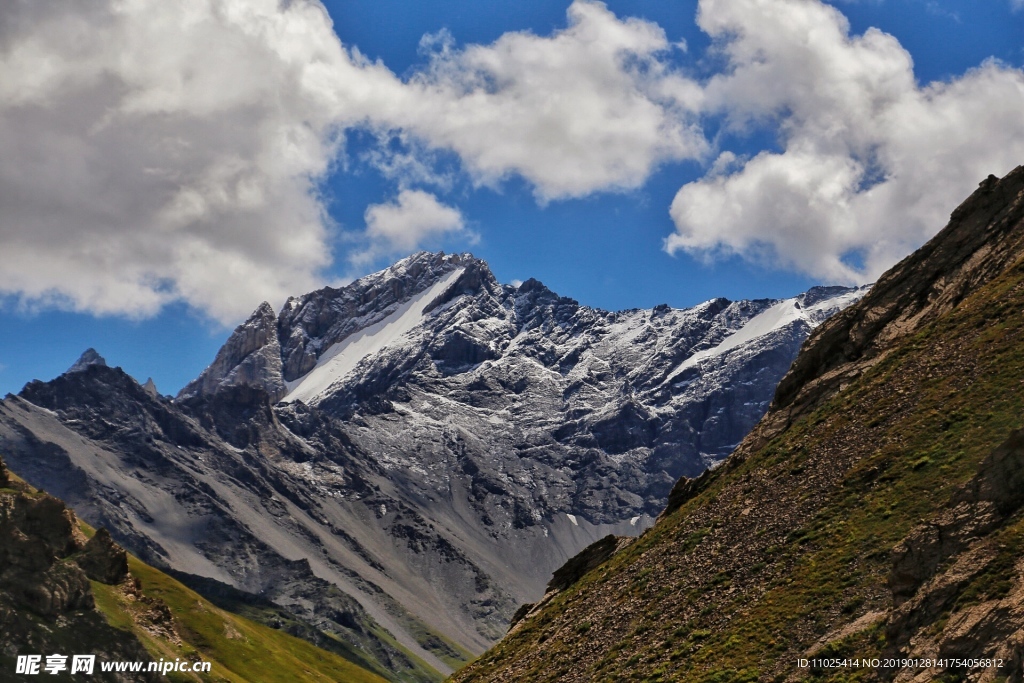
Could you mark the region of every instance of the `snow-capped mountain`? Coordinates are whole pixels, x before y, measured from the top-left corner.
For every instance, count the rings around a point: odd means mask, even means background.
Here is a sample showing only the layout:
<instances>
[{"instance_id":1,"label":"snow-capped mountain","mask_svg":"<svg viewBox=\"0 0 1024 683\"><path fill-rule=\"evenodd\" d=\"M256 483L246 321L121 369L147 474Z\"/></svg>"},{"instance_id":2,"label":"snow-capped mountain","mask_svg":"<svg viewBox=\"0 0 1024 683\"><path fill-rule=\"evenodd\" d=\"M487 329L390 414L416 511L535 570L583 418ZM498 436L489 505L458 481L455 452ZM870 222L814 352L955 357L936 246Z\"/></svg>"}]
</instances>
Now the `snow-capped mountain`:
<instances>
[{"instance_id":1,"label":"snow-capped mountain","mask_svg":"<svg viewBox=\"0 0 1024 683\"><path fill-rule=\"evenodd\" d=\"M151 560L254 592L263 592L325 633L337 633L390 668L416 677L402 657L412 653L440 672L499 638L518 604L538 599L552 570L585 546L608 533L638 533L661 511L673 482L681 475L694 476L724 458L766 410L776 386L812 328L862 295L861 289L817 288L793 299L730 302L719 298L689 309L601 311L559 296L534 279L515 286L498 284L485 263L471 256L421 253L339 289L327 288L288 301L278 315L265 303L233 333L212 364L173 401L145 391L120 371L91 361L49 383L35 382L0 404L0 443L13 467L72 503L86 519L109 527L117 540ZM352 635L354 619L365 633L383 625L398 641L392 646ZM319 600L317 591L333 583L359 604Z\"/></svg>"},{"instance_id":2,"label":"snow-capped mountain","mask_svg":"<svg viewBox=\"0 0 1024 683\"><path fill-rule=\"evenodd\" d=\"M666 307L613 313L585 307L555 294L534 279L515 287L497 283L485 263L470 256L420 253L340 290L326 289L289 301L276 321L265 304L232 336L213 365L179 394L179 401L217 394L223 387L256 383L285 404L302 403L348 423L350 437L387 469L398 470L427 495L444 492L454 466L449 463L453 438L459 452L482 456L467 476L476 491L493 490L502 503L488 513L495 529L528 526L563 512L595 522L614 523L660 511L669 487L681 475L696 475L728 454L765 410L775 386L811 328L861 296L860 289L818 288L793 299L731 302L718 298L686 311Z\"/></svg>"}]
</instances>

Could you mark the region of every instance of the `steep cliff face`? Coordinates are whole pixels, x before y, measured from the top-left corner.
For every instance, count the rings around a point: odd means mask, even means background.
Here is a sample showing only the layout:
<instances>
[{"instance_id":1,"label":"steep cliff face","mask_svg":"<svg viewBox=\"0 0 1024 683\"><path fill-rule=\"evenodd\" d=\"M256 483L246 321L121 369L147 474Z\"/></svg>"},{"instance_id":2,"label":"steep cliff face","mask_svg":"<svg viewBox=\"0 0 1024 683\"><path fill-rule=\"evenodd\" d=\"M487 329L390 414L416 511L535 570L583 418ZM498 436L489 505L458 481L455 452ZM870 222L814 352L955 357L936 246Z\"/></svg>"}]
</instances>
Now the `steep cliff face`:
<instances>
[{"instance_id":1,"label":"steep cliff face","mask_svg":"<svg viewBox=\"0 0 1024 683\"><path fill-rule=\"evenodd\" d=\"M534 279L515 287L498 283L484 262L471 256L421 253L340 289L327 288L289 301L277 317L264 305L235 330L210 367L172 401L146 390L118 369L92 363L49 382L34 382L0 404L0 444L27 478L61 495L144 559L270 600L305 622L310 639L337 638L406 680L426 680L448 672L502 636L518 605L542 598L550 572L594 541L612 535L634 535L652 522L678 475L697 475L726 455L758 419L801 342L814 327L864 293L857 290L821 287L789 300L710 301L693 308L602 312L556 294Z\"/></svg>"},{"instance_id":2,"label":"steep cliff face","mask_svg":"<svg viewBox=\"0 0 1024 683\"><path fill-rule=\"evenodd\" d=\"M278 341L276 317L272 308L268 303L263 303L245 322L236 328L226 344L220 349L213 363L197 378L184 387L179 394L179 399L186 399L201 395L215 394L220 390L239 386L258 387L264 390L274 403L287 392L282 375L281 349Z\"/></svg>"},{"instance_id":3,"label":"steep cliff face","mask_svg":"<svg viewBox=\"0 0 1024 683\"><path fill-rule=\"evenodd\" d=\"M964 680L1021 680L1024 651L1024 578L1019 558L1024 539L1020 490L1024 365L1024 173L1022 166L1000 180L990 178L952 215L950 224L924 247L888 272L861 302L834 317L812 333L762 421L720 468L675 485L668 508L655 526L525 620L495 648L453 678L458 681L727 680ZM888 668L797 667L799 658L866 659L917 659ZM976 666L955 661L980 658Z\"/></svg>"}]
</instances>

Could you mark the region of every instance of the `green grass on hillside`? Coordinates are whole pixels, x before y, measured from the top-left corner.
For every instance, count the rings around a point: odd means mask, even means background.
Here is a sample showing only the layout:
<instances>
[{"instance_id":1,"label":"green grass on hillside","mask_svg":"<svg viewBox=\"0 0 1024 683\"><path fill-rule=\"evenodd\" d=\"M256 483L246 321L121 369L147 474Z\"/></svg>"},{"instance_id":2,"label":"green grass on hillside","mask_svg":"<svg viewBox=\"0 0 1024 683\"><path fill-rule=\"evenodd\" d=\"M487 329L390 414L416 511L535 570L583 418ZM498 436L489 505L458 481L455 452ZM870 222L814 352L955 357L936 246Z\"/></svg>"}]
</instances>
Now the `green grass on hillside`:
<instances>
[{"instance_id":1,"label":"green grass on hillside","mask_svg":"<svg viewBox=\"0 0 1024 683\"><path fill-rule=\"evenodd\" d=\"M129 555L129 567L132 575L141 581L143 595L163 601L169 607L181 642L174 642L163 634L144 627L146 617L139 615L151 607L132 599L117 587L92 582L97 605L114 627L134 632L154 658L200 660L212 662L212 676L205 680L238 682L285 683L300 681L344 681L354 683L383 683L386 679L358 667L339 656L315 647L307 642L220 609L167 575ZM169 674L168 679L180 681L204 680L193 674Z\"/></svg>"},{"instance_id":2,"label":"green grass on hillside","mask_svg":"<svg viewBox=\"0 0 1024 683\"><path fill-rule=\"evenodd\" d=\"M396 670L387 670L376 657L381 656L380 651L365 649L358 644L344 639L330 630L319 630L287 610L268 600L253 600L249 594L216 588L210 592L204 590L205 580L200 577L168 571L167 574L203 596L220 609L246 618L256 623L283 631L343 657L356 665L397 683L425 683L440 681L445 677L399 643L393 635L373 620L366 620L356 625L363 642L370 646L379 643L402 654L405 659ZM392 614L420 644L433 651L454 669L458 668L472 657L467 653L460 659L445 659L443 655L458 652L453 645L425 628L422 623L393 603ZM337 586L331 586L327 590L341 593Z\"/></svg>"},{"instance_id":3,"label":"green grass on hillside","mask_svg":"<svg viewBox=\"0 0 1024 683\"><path fill-rule=\"evenodd\" d=\"M549 607L454 678L460 681L526 680L651 681L724 681L785 680L794 672L796 660L821 637L865 614L892 606L887 583L891 549L917 525L943 511L954 489L973 477L983 459L1024 421L1024 264L1019 263L945 315L896 347L880 362L748 458L716 472L705 489L615 557L553 600ZM1001 531L1002 555L958 597L961 605L1006 591L1024 540L1024 522L1014 518ZM826 651L878 657L885 646L884 628L875 625L829 645ZM772 520L742 522L748 496L768 506L784 499L795 524L780 530ZM860 680L875 677L870 670L835 670L829 680ZM713 572L726 557L732 562L728 571Z\"/></svg>"}]
</instances>

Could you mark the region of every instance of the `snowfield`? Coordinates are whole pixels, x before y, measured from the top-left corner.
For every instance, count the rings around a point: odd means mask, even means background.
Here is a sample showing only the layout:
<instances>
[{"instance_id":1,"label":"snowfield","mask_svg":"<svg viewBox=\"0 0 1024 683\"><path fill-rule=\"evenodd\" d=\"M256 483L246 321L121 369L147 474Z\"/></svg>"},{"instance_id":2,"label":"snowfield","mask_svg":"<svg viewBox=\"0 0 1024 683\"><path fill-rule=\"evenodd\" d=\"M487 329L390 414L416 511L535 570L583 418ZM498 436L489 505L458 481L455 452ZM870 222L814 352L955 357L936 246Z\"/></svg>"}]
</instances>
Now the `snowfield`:
<instances>
[{"instance_id":1,"label":"snowfield","mask_svg":"<svg viewBox=\"0 0 1024 683\"><path fill-rule=\"evenodd\" d=\"M357 332L330 347L320 358L315 367L300 379L285 383L289 393L284 397L283 402L302 401L306 403L316 403L316 399L334 384L348 376L361 360L399 342L408 333L420 325L426 316L425 309L463 274L465 268L459 268L446 275L429 288L397 307L395 311L384 319Z\"/></svg>"}]
</instances>

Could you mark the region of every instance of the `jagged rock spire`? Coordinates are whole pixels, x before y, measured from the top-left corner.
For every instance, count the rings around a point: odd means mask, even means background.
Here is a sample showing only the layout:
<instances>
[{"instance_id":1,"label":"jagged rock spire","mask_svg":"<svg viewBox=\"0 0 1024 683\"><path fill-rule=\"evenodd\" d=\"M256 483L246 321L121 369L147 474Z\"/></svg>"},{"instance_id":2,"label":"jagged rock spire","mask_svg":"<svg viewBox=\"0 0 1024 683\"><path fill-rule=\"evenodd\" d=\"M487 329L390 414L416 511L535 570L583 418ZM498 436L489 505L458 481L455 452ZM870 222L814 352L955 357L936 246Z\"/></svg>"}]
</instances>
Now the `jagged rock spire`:
<instances>
[{"instance_id":1,"label":"jagged rock spire","mask_svg":"<svg viewBox=\"0 0 1024 683\"><path fill-rule=\"evenodd\" d=\"M241 385L263 386L274 402L285 394L285 386L281 376L281 355L277 332L277 318L270 304L264 301L254 312L247 321L238 326L218 353L213 363L197 378L183 388L177 398L183 400L196 396L213 394L222 387Z\"/></svg>"}]
</instances>

